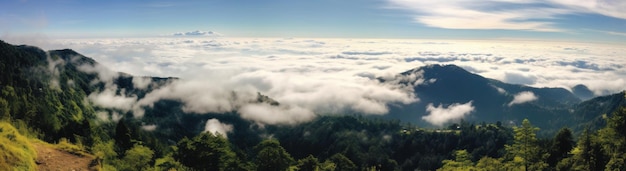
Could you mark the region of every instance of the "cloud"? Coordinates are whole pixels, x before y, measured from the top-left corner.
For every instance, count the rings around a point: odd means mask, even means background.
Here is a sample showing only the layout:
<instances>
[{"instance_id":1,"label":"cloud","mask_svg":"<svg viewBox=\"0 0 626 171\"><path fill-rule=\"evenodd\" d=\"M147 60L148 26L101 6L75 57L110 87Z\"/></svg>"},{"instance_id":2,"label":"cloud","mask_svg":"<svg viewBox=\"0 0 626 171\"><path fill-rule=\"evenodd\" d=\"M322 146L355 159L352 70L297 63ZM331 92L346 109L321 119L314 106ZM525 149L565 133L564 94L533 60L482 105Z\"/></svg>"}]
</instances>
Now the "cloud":
<instances>
[{"instance_id":1,"label":"cloud","mask_svg":"<svg viewBox=\"0 0 626 171\"><path fill-rule=\"evenodd\" d=\"M560 5L564 6L564 8L568 8L578 10L582 13L593 13L612 17L617 18L626 19L626 12L622 9L626 8L626 2L622 1L602 0L589 1L585 0L550 0L549 2Z\"/></svg>"},{"instance_id":2,"label":"cloud","mask_svg":"<svg viewBox=\"0 0 626 171\"><path fill-rule=\"evenodd\" d=\"M622 36L626 36L626 33L624 32L619 32L609 31L605 31L604 33L612 35Z\"/></svg>"},{"instance_id":3,"label":"cloud","mask_svg":"<svg viewBox=\"0 0 626 171\"><path fill-rule=\"evenodd\" d=\"M95 92L88 95L88 98L94 105L106 108L116 109L124 111L128 111L132 110L134 105L137 100L137 97L133 96L128 97L128 96L116 94L116 89L105 89L104 91L100 92Z\"/></svg>"},{"instance_id":4,"label":"cloud","mask_svg":"<svg viewBox=\"0 0 626 171\"><path fill-rule=\"evenodd\" d=\"M500 0L495 0L479 2L459 0L443 1L398 0L390 0L389 2L396 8L406 9L414 12L415 16L414 20L427 26L434 27L452 29L495 29L518 30L545 31L549 32L558 31L563 31L544 20L553 19L558 15L570 13L569 9L562 9L550 7L537 7L535 3L530 1L524 1L510 0L506 1Z\"/></svg>"},{"instance_id":5,"label":"cloud","mask_svg":"<svg viewBox=\"0 0 626 171\"><path fill-rule=\"evenodd\" d=\"M103 65L78 67L84 71L98 74L98 81L108 83L121 75L102 66L115 66L115 70L136 75L144 75L166 77L173 76L181 79L147 93L142 99L136 99L130 109L141 118L143 107L150 107L157 101L163 99L177 100L183 103L185 112L202 114L208 112L225 113L247 108L246 118L260 123L287 124L306 122L300 118L313 118L319 115L354 113L369 115L385 115L390 105L415 103L420 101L412 90L414 86L419 86L437 80L424 80L421 72L414 72L408 75L398 76L402 72L431 63L454 64L472 69L482 76L510 83L515 83L538 87L572 87L579 84L587 85L597 95L620 92L626 87L626 59L619 54L626 54L626 48L622 45L577 43L520 41L485 41L451 40L435 44L424 44L425 40L313 39L309 39L198 37L175 37L124 39L67 39L57 40L61 47L73 49L98 61ZM279 107L256 105L257 91L281 103ZM109 93L123 91L110 84L109 89L98 92L109 99L119 98L131 101L133 97ZM280 111L284 118L263 118L276 116L260 114L256 118L252 109L267 111ZM347 56L344 52L391 52L374 55L354 53ZM576 64L584 64L600 70L580 68ZM384 78L387 82L380 82L375 78ZM128 105L115 108L127 110ZM405 60L409 58L428 59L424 60ZM585 49L584 51L564 50L568 49ZM139 85L140 81L133 80L133 84ZM289 115L302 116L297 118Z\"/></svg>"},{"instance_id":6,"label":"cloud","mask_svg":"<svg viewBox=\"0 0 626 171\"><path fill-rule=\"evenodd\" d=\"M56 90L61 90L60 87L60 80L59 82L60 73L59 69L64 67L65 63L66 62L62 59L59 59L53 60L49 53L47 51L46 54L46 58L48 65L48 72L50 75L50 88Z\"/></svg>"},{"instance_id":7,"label":"cloud","mask_svg":"<svg viewBox=\"0 0 626 171\"><path fill-rule=\"evenodd\" d=\"M212 31L203 31L195 30L197 31L185 32L178 32L171 35L175 36L221 36L220 34Z\"/></svg>"},{"instance_id":8,"label":"cloud","mask_svg":"<svg viewBox=\"0 0 626 171\"><path fill-rule=\"evenodd\" d=\"M304 122L309 121L315 118L315 114L310 110L298 107L286 107L274 106L267 104L250 104L242 107L239 111L242 117L242 118L252 120L262 124L295 124Z\"/></svg>"},{"instance_id":9,"label":"cloud","mask_svg":"<svg viewBox=\"0 0 626 171\"><path fill-rule=\"evenodd\" d=\"M535 76L525 74L514 72L505 72L504 77L504 81L510 83L516 84L531 85L535 83L537 79Z\"/></svg>"},{"instance_id":10,"label":"cloud","mask_svg":"<svg viewBox=\"0 0 626 171\"><path fill-rule=\"evenodd\" d=\"M538 97L534 95L535 94L529 91L523 91L525 92L521 92L515 95L513 100L509 103L508 104L509 107L516 104L520 104L529 102L534 101L538 99Z\"/></svg>"},{"instance_id":11,"label":"cloud","mask_svg":"<svg viewBox=\"0 0 626 171\"><path fill-rule=\"evenodd\" d=\"M222 123L217 119L208 119L205 126L204 132L208 132L213 134L216 135L221 135L225 137L227 137L227 134L233 131L234 127L230 124L226 124Z\"/></svg>"},{"instance_id":12,"label":"cloud","mask_svg":"<svg viewBox=\"0 0 626 171\"><path fill-rule=\"evenodd\" d=\"M549 0L545 1L535 0L489 0L480 2L461 0L433 1L411 0L389 0L390 5L394 8L405 9L413 12L414 20L427 26L434 27L452 29L493 29L516 30L523 30L549 32L560 32L566 31L555 26L556 21L562 16L566 15L585 14L598 14L617 18L626 19L626 14L622 9L626 8L626 2L618 1L599 1L577 0Z\"/></svg>"},{"instance_id":13,"label":"cloud","mask_svg":"<svg viewBox=\"0 0 626 171\"><path fill-rule=\"evenodd\" d=\"M498 91L498 93L503 94L507 94L508 92L502 88L495 86L492 85L492 87Z\"/></svg>"},{"instance_id":14,"label":"cloud","mask_svg":"<svg viewBox=\"0 0 626 171\"><path fill-rule=\"evenodd\" d=\"M347 52L342 52L342 54L349 55L381 55L392 54L391 52L379 51L381 52L377 51L367 51L363 52L355 51L345 51Z\"/></svg>"},{"instance_id":15,"label":"cloud","mask_svg":"<svg viewBox=\"0 0 626 171\"><path fill-rule=\"evenodd\" d=\"M118 122L123 116L116 112L99 111L95 113L97 114L96 115L99 120L104 122L108 122L112 121L114 122Z\"/></svg>"},{"instance_id":16,"label":"cloud","mask_svg":"<svg viewBox=\"0 0 626 171\"><path fill-rule=\"evenodd\" d=\"M439 126L443 126L443 124L456 120L462 119L464 117L474 111L475 107L472 105L472 101L463 104L455 103L447 107L440 105L436 107L431 103L427 105L426 111L428 115L422 117L422 119L434 125Z\"/></svg>"},{"instance_id":17,"label":"cloud","mask_svg":"<svg viewBox=\"0 0 626 171\"><path fill-rule=\"evenodd\" d=\"M148 77L134 77L133 76L132 81L134 88L140 89L144 89L148 88L148 86L152 83L152 79Z\"/></svg>"},{"instance_id":18,"label":"cloud","mask_svg":"<svg viewBox=\"0 0 626 171\"><path fill-rule=\"evenodd\" d=\"M143 125L142 124L141 129L147 131L152 131L156 130L157 126L157 125L152 124L150 125Z\"/></svg>"}]
</instances>

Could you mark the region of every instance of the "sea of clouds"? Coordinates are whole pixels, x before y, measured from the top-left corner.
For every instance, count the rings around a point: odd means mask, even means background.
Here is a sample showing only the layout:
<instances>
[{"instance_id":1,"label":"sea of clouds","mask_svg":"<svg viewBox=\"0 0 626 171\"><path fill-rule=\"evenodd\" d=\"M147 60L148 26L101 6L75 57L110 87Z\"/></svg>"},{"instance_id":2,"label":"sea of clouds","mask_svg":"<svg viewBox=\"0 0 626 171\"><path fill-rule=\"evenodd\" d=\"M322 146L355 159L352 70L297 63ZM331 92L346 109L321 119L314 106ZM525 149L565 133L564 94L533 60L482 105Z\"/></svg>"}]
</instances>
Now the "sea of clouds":
<instances>
[{"instance_id":1,"label":"sea of clouds","mask_svg":"<svg viewBox=\"0 0 626 171\"><path fill-rule=\"evenodd\" d=\"M350 113L381 115L388 113L390 104L419 103L419 94L414 94L411 87L425 82L418 76L407 78L416 84L409 86L379 81L373 78L392 78L402 72L429 64L455 64L482 76L510 83L541 87L562 87L568 89L578 84L585 84L597 95L604 95L621 91L626 88L626 48L622 45L560 42L480 40L413 40L391 39L314 39L292 38L240 38L218 37L162 37L154 38L78 39L62 39L53 41L54 46L72 49L99 62L102 66L82 69L89 72L100 72L101 80L105 82L115 76L101 67L138 76L178 77L182 80L153 91L141 99L116 95L117 87L110 85L106 90L89 95L90 100L97 105L136 112L136 117L142 117L141 107L153 105L159 99L174 99L184 103L184 111L192 113L225 112L236 110L242 117L263 124L294 124L308 121L321 114ZM436 113L457 118L474 110L471 101L457 106L430 106L426 112L431 116ZM257 92L266 95L279 102L279 106L255 103ZM510 105L537 99L531 94L519 94ZM137 79L132 82L139 87L145 87L150 84L149 80ZM422 118L438 126L449 118L441 120L431 117ZM222 133L229 129L211 129ZM457 107L465 107L460 110L452 110ZM213 120L211 125L220 125ZM206 128L223 128L212 126Z\"/></svg>"}]
</instances>

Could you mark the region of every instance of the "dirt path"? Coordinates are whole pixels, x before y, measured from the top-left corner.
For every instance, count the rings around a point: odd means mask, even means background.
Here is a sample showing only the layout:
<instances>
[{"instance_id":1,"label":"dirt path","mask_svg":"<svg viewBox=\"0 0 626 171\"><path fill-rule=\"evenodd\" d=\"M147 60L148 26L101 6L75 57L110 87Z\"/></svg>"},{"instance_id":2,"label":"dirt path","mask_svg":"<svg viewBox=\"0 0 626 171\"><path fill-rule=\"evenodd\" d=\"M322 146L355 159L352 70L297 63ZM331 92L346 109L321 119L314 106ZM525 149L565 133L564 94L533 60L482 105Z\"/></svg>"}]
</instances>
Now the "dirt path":
<instances>
[{"instance_id":1,"label":"dirt path","mask_svg":"<svg viewBox=\"0 0 626 171\"><path fill-rule=\"evenodd\" d=\"M76 155L47 146L43 144L37 143L32 143L37 152L37 158L36 162L38 165L38 170L43 171L86 171L95 170L97 169L88 167L94 158L92 157L80 156Z\"/></svg>"}]
</instances>

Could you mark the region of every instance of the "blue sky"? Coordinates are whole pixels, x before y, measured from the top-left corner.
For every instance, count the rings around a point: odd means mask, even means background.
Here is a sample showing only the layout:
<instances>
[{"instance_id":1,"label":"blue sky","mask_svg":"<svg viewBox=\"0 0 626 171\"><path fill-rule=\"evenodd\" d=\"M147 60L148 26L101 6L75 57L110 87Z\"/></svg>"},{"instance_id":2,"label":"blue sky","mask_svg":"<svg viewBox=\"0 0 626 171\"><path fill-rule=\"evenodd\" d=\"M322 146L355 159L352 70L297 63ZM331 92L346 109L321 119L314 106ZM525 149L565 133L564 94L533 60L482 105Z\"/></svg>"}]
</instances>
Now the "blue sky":
<instances>
[{"instance_id":1,"label":"blue sky","mask_svg":"<svg viewBox=\"0 0 626 171\"><path fill-rule=\"evenodd\" d=\"M315 1L293 0L235 0L137 1L118 0L106 1L78 0L2 0L0 4L0 35L24 35L35 34L58 38L103 37L145 37L166 35L197 30L214 31L226 36L245 37L328 37L351 38L401 38L436 39L544 39L609 42L626 42L626 9L626 1L616 0L485 0L481 1L459 0L434 1L428 0L321 0Z\"/></svg>"}]
</instances>

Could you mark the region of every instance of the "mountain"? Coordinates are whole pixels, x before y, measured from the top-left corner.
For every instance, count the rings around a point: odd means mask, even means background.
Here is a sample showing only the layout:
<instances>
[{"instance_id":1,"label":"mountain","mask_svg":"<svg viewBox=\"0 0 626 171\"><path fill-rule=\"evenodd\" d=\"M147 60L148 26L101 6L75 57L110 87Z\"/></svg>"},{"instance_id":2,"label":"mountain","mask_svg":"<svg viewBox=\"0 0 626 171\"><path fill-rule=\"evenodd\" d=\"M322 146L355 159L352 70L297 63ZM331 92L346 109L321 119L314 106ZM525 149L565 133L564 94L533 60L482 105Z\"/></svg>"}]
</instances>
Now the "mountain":
<instances>
[{"instance_id":1,"label":"mountain","mask_svg":"<svg viewBox=\"0 0 626 171\"><path fill-rule=\"evenodd\" d=\"M38 139L28 140L24 137L36 137L50 143L56 143L62 154L93 153L84 155L83 159L90 162L88 167L95 166L104 170L138 168L154 164L155 168L167 167L178 168L191 167L211 160L197 158L213 148L236 157L237 169L255 170L263 142L279 140L273 145L290 153L297 159L312 158L333 167L337 164L348 164L360 169L397 170L436 170L457 151L464 150L475 160L486 157L499 158L504 156L515 137L514 132L510 125L517 125L526 117L543 131L539 135L549 135L564 126L572 128L578 133L587 128L595 130L607 125L604 117L626 105L625 92L582 101L578 98L585 94L584 87L578 87L584 93L574 93L562 88L539 88L505 83L473 74L456 65L428 65L397 74L394 78L379 78L380 84L391 84L412 91L421 101L407 105L390 104L390 114L374 119L360 115L320 116L309 122L291 125L261 124L243 117L235 106L219 113L196 113L185 111L187 101L175 98L155 98L151 93L159 91L172 94L168 89L184 80L176 78L138 77L113 71L99 64L94 60L70 49L45 51L33 46L16 46L0 41L0 139L9 149L0 160L0 168L33 167L37 164L57 167L57 164L73 167L61 158L36 159L36 156L47 156L50 149L40 149ZM282 107L280 102L260 93L243 93L232 91L224 94L242 104ZM137 105L141 100L153 98L146 106ZM611 130L621 128L613 118ZM190 155L191 162L180 163ZM143 162L130 162L136 159L141 157ZM439 129L424 129L433 125ZM213 131L226 135L205 133ZM341 157L343 162L331 161ZM540 151L551 151L546 146ZM191 150L180 152L175 149ZM470 122L456 122L461 119ZM215 131L217 126L223 132Z\"/></svg>"},{"instance_id":2,"label":"mountain","mask_svg":"<svg viewBox=\"0 0 626 171\"><path fill-rule=\"evenodd\" d=\"M586 86L581 84L575 85L577 86L572 87L572 92L579 98L583 100L588 100L594 97L594 93Z\"/></svg>"},{"instance_id":3,"label":"mountain","mask_svg":"<svg viewBox=\"0 0 626 171\"><path fill-rule=\"evenodd\" d=\"M622 92L610 95L602 96L591 99L583 102L577 105L573 108L572 121L574 123L571 127L577 132L581 132L585 129L596 130L606 125L605 118L620 107L626 106L626 92L622 90Z\"/></svg>"},{"instance_id":4,"label":"mountain","mask_svg":"<svg viewBox=\"0 0 626 171\"><path fill-rule=\"evenodd\" d=\"M140 107L146 114L140 119L134 119L135 110L106 104L94 105L84 99L98 99L93 94L111 92L111 98L121 100L142 99L151 91L178 81L178 78L139 77L112 71L93 60L69 49L44 51L36 47L22 45L17 47L0 41L0 71L4 73L0 80L0 85L3 91L0 101L4 100L8 112L4 112L2 117L10 117L16 119L24 119L28 124L35 125L46 135L54 135L45 139L50 140L69 135L79 135L78 140L89 133L90 129L82 129L99 123L97 118L112 120L122 118L138 129L155 126L157 137L167 140L176 140L186 136L192 136L203 131L207 120L217 118L224 123L239 126L233 123L251 122L239 117L235 110L221 114L216 113L190 114L185 112L183 102L175 99L158 100L149 107ZM421 101L407 105L397 104L390 105L390 113L382 117L416 124L423 127L444 126L460 119L472 122L500 122L510 125L516 125L526 118L545 131L555 131L564 126L571 126L596 118L602 114L596 111L608 112L616 107L599 110L595 104L601 103L619 107L618 101L603 100L603 96L581 103L580 97L588 97L589 90L581 85L573 88L574 93L562 88L538 88L506 83L471 73L460 67L453 65L428 65L399 73L395 78L387 79L378 78L383 82L394 82L411 86L413 92ZM267 103L273 105L280 105L280 103L262 94L257 94L250 103ZM465 107L463 112L447 116L456 107ZM428 115L433 118L439 118L440 122L435 124L424 119ZM137 84L137 80L149 80L149 84ZM80 128L86 132L76 134L75 130ZM235 91L232 96L237 96Z\"/></svg>"},{"instance_id":5,"label":"mountain","mask_svg":"<svg viewBox=\"0 0 626 171\"><path fill-rule=\"evenodd\" d=\"M479 75L471 73L456 65L428 65L401 73L399 79L404 76L414 75L425 82L414 86L413 90L420 102L407 105L394 105L388 117L422 125L432 125L422 118L428 115L427 109L429 104L435 107L440 105L444 108L456 105L470 103L474 110L461 119L472 122L504 122L508 124L520 123L526 117L538 126L544 128L553 128L557 129L569 122L562 120L571 113L567 110L582 101L568 90L561 88L536 88L522 85L508 84L497 80L485 78ZM537 99L517 104L512 103L516 95L523 93L533 95Z\"/></svg>"}]
</instances>

